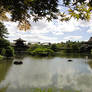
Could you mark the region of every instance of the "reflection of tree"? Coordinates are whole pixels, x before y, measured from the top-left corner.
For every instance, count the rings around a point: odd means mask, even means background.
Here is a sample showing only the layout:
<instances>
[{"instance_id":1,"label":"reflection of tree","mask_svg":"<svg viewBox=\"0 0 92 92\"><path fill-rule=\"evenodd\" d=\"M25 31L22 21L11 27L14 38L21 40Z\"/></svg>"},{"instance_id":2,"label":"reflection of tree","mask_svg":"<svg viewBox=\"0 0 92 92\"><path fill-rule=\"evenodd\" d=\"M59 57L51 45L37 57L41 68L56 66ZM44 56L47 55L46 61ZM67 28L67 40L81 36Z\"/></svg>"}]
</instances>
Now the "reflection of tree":
<instances>
[{"instance_id":1,"label":"reflection of tree","mask_svg":"<svg viewBox=\"0 0 92 92\"><path fill-rule=\"evenodd\" d=\"M69 90L64 90L60 88L61 89L55 88L35 88L30 90L32 90L32 92L79 92L81 91Z\"/></svg>"},{"instance_id":2,"label":"reflection of tree","mask_svg":"<svg viewBox=\"0 0 92 92\"><path fill-rule=\"evenodd\" d=\"M6 59L4 63L4 60L3 63L0 63L0 83L3 79L4 80L5 77L7 72L8 71L10 67L12 62L8 61L10 62L6 62ZM1 91L0 90L0 92L1 92Z\"/></svg>"},{"instance_id":3,"label":"reflection of tree","mask_svg":"<svg viewBox=\"0 0 92 92\"><path fill-rule=\"evenodd\" d=\"M92 67L92 60L88 62L89 65L91 69Z\"/></svg>"},{"instance_id":4,"label":"reflection of tree","mask_svg":"<svg viewBox=\"0 0 92 92\"><path fill-rule=\"evenodd\" d=\"M7 88L7 87L0 89L0 92L6 92Z\"/></svg>"},{"instance_id":5,"label":"reflection of tree","mask_svg":"<svg viewBox=\"0 0 92 92\"><path fill-rule=\"evenodd\" d=\"M75 53L67 53L63 51L62 52L57 54L57 56L61 57L72 58L84 58L85 56L85 54Z\"/></svg>"}]
</instances>

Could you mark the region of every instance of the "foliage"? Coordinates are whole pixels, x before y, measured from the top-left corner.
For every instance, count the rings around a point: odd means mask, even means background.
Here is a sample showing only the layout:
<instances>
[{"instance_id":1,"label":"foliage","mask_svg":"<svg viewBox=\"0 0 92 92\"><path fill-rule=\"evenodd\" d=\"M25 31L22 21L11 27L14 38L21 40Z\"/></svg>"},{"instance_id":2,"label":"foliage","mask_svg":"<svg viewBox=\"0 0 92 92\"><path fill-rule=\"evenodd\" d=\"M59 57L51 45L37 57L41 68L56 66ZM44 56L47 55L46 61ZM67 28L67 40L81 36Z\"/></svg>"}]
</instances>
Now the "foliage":
<instances>
[{"instance_id":1,"label":"foliage","mask_svg":"<svg viewBox=\"0 0 92 92\"><path fill-rule=\"evenodd\" d=\"M8 36L6 36L8 33L7 28L5 28L4 24L0 22L0 38L6 38Z\"/></svg>"},{"instance_id":2,"label":"foliage","mask_svg":"<svg viewBox=\"0 0 92 92\"><path fill-rule=\"evenodd\" d=\"M92 0L86 1L88 0L63 0L64 4L68 9L68 14L69 12L70 17L74 17L75 18L78 20L78 19L85 20L89 20L91 17L92 12L91 14L92 10Z\"/></svg>"},{"instance_id":3,"label":"foliage","mask_svg":"<svg viewBox=\"0 0 92 92\"><path fill-rule=\"evenodd\" d=\"M64 52L71 53L80 53L89 51L86 47L84 43L85 42L81 42L77 41L79 42L73 41L75 42L68 40L70 41L66 41L64 44L64 42L55 44L47 45L46 46L39 44L41 45L36 44L32 45L31 44L29 50L28 48L28 53L32 55L45 55L43 56L47 55L48 56L47 52L50 52L51 49L54 53L55 55L56 52L60 52L56 54L59 54ZM50 51L47 51L48 50ZM91 52L92 52L92 51L91 50Z\"/></svg>"},{"instance_id":4,"label":"foliage","mask_svg":"<svg viewBox=\"0 0 92 92\"><path fill-rule=\"evenodd\" d=\"M7 30L4 25L4 24L0 22L0 53L1 55L9 57L14 55L14 53L12 47L10 46L10 42L4 38L8 37L6 35L8 34Z\"/></svg>"},{"instance_id":5,"label":"foliage","mask_svg":"<svg viewBox=\"0 0 92 92\"><path fill-rule=\"evenodd\" d=\"M29 49L31 51L35 50L36 48L40 48L41 46L37 44L32 44Z\"/></svg>"},{"instance_id":6,"label":"foliage","mask_svg":"<svg viewBox=\"0 0 92 92\"><path fill-rule=\"evenodd\" d=\"M4 47L1 52L1 55L4 56L6 52L6 49Z\"/></svg>"},{"instance_id":7,"label":"foliage","mask_svg":"<svg viewBox=\"0 0 92 92\"><path fill-rule=\"evenodd\" d=\"M0 0L0 11L1 17L2 15L3 16L7 19L5 15L6 12L9 12L11 15L11 19L9 20L15 21L19 21L19 25L17 25L21 28L19 29L23 29L24 27L24 30L31 28L29 27L30 25L28 19L32 17L35 22L38 21L38 20L44 18L45 16L47 20L51 20L52 18L56 18L56 14L58 11L57 7L58 5L58 0ZM0 18L3 19L2 17Z\"/></svg>"},{"instance_id":8,"label":"foliage","mask_svg":"<svg viewBox=\"0 0 92 92\"><path fill-rule=\"evenodd\" d=\"M52 44L50 48L51 50L55 51L59 50L58 49L56 44Z\"/></svg>"},{"instance_id":9,"label":"foliage","mask_svg":"<svg viewBox=\"0 0 92 92\"><path fill-rule=\"evenodd\" d=\"M80 52L80 47L83 45L82 42L75 42L77 41L73 42L69 40L70 41L68 41L65 43L63 43L63 50L64 48L66 52Z\"/></svg>"},{"instance_id":10,"label":"foliage","mask_svg":"<svg viewBox=\"0 0 92 92\"><path fill-rule=\"evenodd\" d=\"M12 47L10 46L10 42L8 40L4 39L1 39L0 37L0 53L1 55L9 57L14 55L14 51Z\"/></svg>"},{"instance_id":11,"label":"foliage","mask_svg":"<svg viewBox=\"0 0 92 92\"><path fill-rule=\"evenodd\" d=\"M1 39L0 37L0 54L3 48L5 48L6 50L7 46L10 46L10 44L8 40L4 39Z\"/></svg>"},{"instance_id":12,"label":"foliage","mask_svg":"<svg viewBox=\"0 0 92 92\"><path fill-rule=\"evenodd\" d=\"M30 17L32 19L36 22L37 21L40 19L45 18L49 21L53 19L60 19L62 21L67 21L73 17L77 19L77 20L80 19L85 20L89 20L91 15L92 9L92 0L89 0L89 2L86 2L86 0L62 0L62 2L59 1L61 0L0 0L0 19L2 20L6 20L19 21L19 25L18 26L20 30L25 30L30 29L31 24L29 22ZM7 11L11 16L11 19L8 19L6 15ZM66 7L66 11L61 11L63 9L65 9ZM61 9L61 10L60 9L59 11L58 6L62 8Z\"/></svg>"},{"instance_id":13,"label":"foliage","mask_svg":"<svg viewBox=\"0 0 92 92\"><path fill-rule=\"evenodd\" d=\"M46 48L36 48L35 50L31 51L29 50L31 49L28 50L29 54L33 55L46 56L50 56L54 55L54 51L50 49Z\"/></svg>"},{"instance_id":14,"label":"foliage","mask_svg":"<svg viewBox=\"0 0 92 92\"><path fill-rule=\"evenodd\" d=\"M4 59L3 58L2 54L1 56L0 54L0 60Z\"/></svg>"},{"instance_id":15,"label":"foliage","mask_svg":"<svg viewBox=\"0 0 92 92\"><path fill-rule=\"evenodd\" d=\"M9 45L6 49L5 56L8 57L13 57L14 55L14 49L10 46Z\"/></svg>"}]
</instances>

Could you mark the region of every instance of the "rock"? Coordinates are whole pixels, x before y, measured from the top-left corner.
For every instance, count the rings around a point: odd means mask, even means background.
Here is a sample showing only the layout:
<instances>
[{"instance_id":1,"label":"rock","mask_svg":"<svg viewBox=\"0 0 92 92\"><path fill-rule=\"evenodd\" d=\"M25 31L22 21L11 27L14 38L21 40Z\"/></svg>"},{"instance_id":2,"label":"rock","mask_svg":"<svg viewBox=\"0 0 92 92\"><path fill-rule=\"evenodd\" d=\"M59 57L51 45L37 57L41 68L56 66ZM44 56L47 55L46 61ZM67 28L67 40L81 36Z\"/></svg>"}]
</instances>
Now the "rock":
<instances>
[{"instance_id":1,"label":"rock","mask_svg":"<svg viewBox=\"0 0 92 92\"><path fill-rule=\"evenodd\" d=\"M24 63L21 61L15 61L14 64L19 65Z\"/></svg>"},{"instance_id":2,"label":"rock","mask_svg":"<svg viewBox=\"0 0 92 92\"><path fill-rule=\"evenodd\" d=\"M68 60L68 62L72 62L72 60Z\"/></svg>"}]
</instances>

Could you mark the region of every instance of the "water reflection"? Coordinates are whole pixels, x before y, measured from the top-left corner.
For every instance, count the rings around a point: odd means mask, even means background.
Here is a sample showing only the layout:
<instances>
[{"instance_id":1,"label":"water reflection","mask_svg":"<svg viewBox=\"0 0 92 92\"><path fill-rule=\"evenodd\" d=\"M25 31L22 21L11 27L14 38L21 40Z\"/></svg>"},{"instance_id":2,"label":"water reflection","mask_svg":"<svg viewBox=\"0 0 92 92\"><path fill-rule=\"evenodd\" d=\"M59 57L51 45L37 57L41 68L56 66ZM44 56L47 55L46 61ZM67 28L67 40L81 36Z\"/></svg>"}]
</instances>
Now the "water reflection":
<instances>
[{"instance_id":1,"label":"water reflection","mask_svg":"<svg viewBox=\"0 0 92 92\"><path fill-rule=\"evenodd\" d=\"M7 72L9 69L12 63L11 61L13 60L7 60L9 61L5 60L2 60L4 61L0 61L0 83L3 79L4 80L5 77Z\"/></svg>"},{"instance_id":2,"label":"water reflection","mask_svg":"<svg viewBox=\"0 0 92 92\"><path fill-rule=\"evenodd\" d=\"M48 59L49 58L42 58L37 59L30 57L26 57L22 59L23 63L24 64L15 66L12 61L12 65L9 69L5 78L0 84L0 88L6 87L8 85L7 91L5 92L30 92L30 88L55 88L60 89L60 88L68 90L80 90L82 92L92 92L92 71L88 64L86 62L85 64L85 59L81 58L70 58L74 61L72 62L67 62L68 58L64 58L56 57ZM13 61L17 60L19 59L16 59Z\"/></svg>"},{"instance_id":3,"label":"water reflection","mask_svg":"<svg viewBox=\"0 0 92 92\"><path fill-rule=\"evenodd\" d=\"M90 67L91 69L92 67L92 60L89 60L88 63Z\"/></svg>"},{"instance_id":4,"label":"water reflection","mask_svg":"<svg viewBox=\"0 0 92 92\"><path fill-rule=\"evenodd\" d=\"M11 66L12 62L12 60L8 60L6 59L2 61L0 61L0 82L4 81L8 71ZM5 92L7 88L7 87L0 89L0 92ZM7 86L7 85L6 84L6 86Z\"/></svg>"}]
</instances>

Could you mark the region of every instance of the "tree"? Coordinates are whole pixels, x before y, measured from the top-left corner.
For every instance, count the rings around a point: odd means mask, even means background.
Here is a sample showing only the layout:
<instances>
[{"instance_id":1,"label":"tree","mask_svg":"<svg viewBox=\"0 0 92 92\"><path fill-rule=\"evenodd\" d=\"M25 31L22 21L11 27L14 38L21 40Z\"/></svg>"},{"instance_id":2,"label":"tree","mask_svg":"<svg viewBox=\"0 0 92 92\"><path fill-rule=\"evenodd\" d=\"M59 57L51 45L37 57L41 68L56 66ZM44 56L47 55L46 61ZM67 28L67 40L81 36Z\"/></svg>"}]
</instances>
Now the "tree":
<instances>
[{"instance_id":1,"label":"tree","mask_svg":"<svg viewBox=\"0 0 92 92\"><path fill-rule=\"evenodd\" d=\"M5 55L6 51L6 50L7 49L3 48L0 54L3 56Z\"/></svg>"},{"instance_id":2,"label":"tree","mask_svg":"<svg viewBox=\"0 0 92 92\"><path fill-rule=\"evenodd\" d=\"M10 44L8 40L2 39L0 37L0 54L4 53L2 52L3 48L6 49L9 45L10 47Z\"/></svg>"},{"instance_id":3,"label":"tree","mask_svg":"<svg viewBox=\"0 0 92 92\"><path fill-rule=\"evenodd\" d=\"M13 57L14 55L14 49L10 46L9 45L6 49L5 56L8 57Z\"/></svg>"},{"instance_id":4,"label":"tree","mask_svg":"<svg viewBox=\"0 0 92 92\"><path fill-rule=\"evenodd\" d=\"M0 48L5 48L10 45L10 42L8 40L4 39L1 39L0 37Z\"/></svg>"},{"instance_id":5,"label":"tree","mask_svg":"<svg viewBox=\"0 0 92 92\"><path fill-rule=\"evenodd\" d=\"M56 44L52 44L50 48L51 50L55 51L59 50L58 49Z\"/></svg>"},{"instance_id":6,"label":"tree","mask_svg":"<svg viewBox=\"0 0 92 92\"><path fill-rule=\"evenodd\" d=\"M56 18L56 14L54 14L58 12L57 5L58 7L58 0L0 0L0 11L1 19L4 20L4 18L7 19L7 15L6 17L5 13L8 12L11 14L11 20L14 21L19 21L19 23L18 27L21 29L25 28L23 29L25 30L31 28L29 27L30 25L28 19L32 17L35 22L39 20L40 19L44 18L45 17L48 19L46 20L51 20L52 18Z\"/></svg>"},{"instance_id":7,"label":"tree","mask_svg":"<svg viewBox=\"0 0 92 92\"><path fill-rule=\"evenodd\" d=\"M7 36L6 37L7 33L8 35L7 28L5 28L4 24L0 22L0 38L6 38Z\"/></svg>"},{"instance_id":8,"label":"tree","mask_svg":"<svg viewBox=\"0 0 92 92\"><path fill-rule=\"evenodd\" d=\"M0 19L3 20L8 20L7 16L5 15L6 13L7 12L11 14L11 19L9 20L15 21L19 21L19 25L18 26L20 30L25 30L29 29L31 25L30 26L29 19L32 18L35 22L38 21L40 19L45 18L49 21L53 19L57 19L59 15L60 20L63 21L67 21L72 17L77 18L75 19L89 20L90 18L91 13L92 9L92 0L89 0L89 2L86 2L86 0L62 0L63 3L59 3L60 0L0 0ZM67 6L67 8L66 12L61 11L56 7L60 6L63 10L65 6L66 8Z\"/></svg>"},{"instance_id":9,"label":"tree","mask_svg":"<svg viewBox=\"0 0 92 92\"><path fill-rule=\"evenodd\" d=\"M77 19L85 20L89 20L91 17L92 12L91 14L92 10L92 0L63 0L64 4L68 9L68 15L69 13L70 17L73 17Z\"/></svg>"},{"instance_id":10,"label":"tree","mask_svg":"<svg viewBox=\"0 0 92 92\"><path fill-rule=\"evenodd\" d=\"M36 55L41 56L53 56L54 55L54 51L48 48L38 48L40 47L37 48L33 50L28 49L28 53L31 55L35 55L34 56Z\"/></svg>"},{"instance_id":11,"label":"tree","mask_svg":"<svg viewBox=\"0 0 92 92\"><path fill-rule=\"evenodd\" d=\"M5 56L10 57L14 56L14 49L10 46L10 42L8 40L4 39L1 39L0 37L0 55L1 55Z\"/></svg>"}]
</instances>

